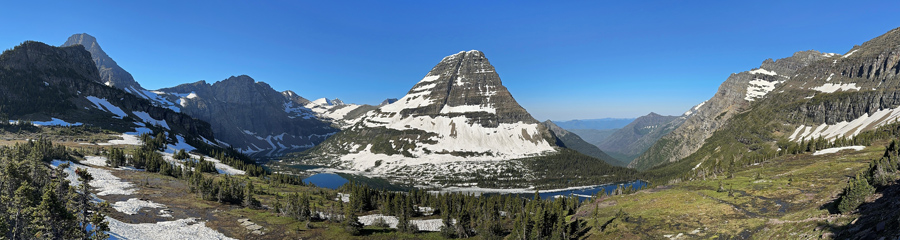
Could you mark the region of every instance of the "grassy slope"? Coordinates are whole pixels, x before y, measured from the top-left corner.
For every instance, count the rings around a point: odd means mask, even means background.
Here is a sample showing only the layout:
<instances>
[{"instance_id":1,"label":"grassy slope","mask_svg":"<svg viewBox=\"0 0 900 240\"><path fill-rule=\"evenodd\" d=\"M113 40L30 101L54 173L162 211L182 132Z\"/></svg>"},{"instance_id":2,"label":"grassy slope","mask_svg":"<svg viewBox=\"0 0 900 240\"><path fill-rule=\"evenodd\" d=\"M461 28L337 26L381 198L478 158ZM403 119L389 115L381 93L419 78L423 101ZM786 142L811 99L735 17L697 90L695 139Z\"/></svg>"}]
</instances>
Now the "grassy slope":
<instances>
[{"instance_id":1,"label":"grassy slope","mask_svg":"<svg viewBox=\"0 0 900 240\"><path fill-rule=\"evenodd\" d=\"M680 233L693 238L730 238L751 237L756 239L801 238L816 238L835 229L841 229L857 218L859 214L840 215L835 213L833 202L846 184L847 178L868 167L868 163L882 155L884 143L876 143L862 151L857 152L849 151L819 156L808 154L780 157L758 165L745 168L734 173L734 177L720 176L689 182L685 182L643 191L635 194L615 196L596 201L581 208L575 217L585 219L594 228L588 232L587 239L618 238L622 237L650 239L662 238L666 235L676 236ZM620 209L627 213L628 221L614 218ZM720 181L727 191L718 192ZM728 189L732 189L733 196L729 196ZM592 216L596 207L598 215Z\"/></svg>"}]
</instances>

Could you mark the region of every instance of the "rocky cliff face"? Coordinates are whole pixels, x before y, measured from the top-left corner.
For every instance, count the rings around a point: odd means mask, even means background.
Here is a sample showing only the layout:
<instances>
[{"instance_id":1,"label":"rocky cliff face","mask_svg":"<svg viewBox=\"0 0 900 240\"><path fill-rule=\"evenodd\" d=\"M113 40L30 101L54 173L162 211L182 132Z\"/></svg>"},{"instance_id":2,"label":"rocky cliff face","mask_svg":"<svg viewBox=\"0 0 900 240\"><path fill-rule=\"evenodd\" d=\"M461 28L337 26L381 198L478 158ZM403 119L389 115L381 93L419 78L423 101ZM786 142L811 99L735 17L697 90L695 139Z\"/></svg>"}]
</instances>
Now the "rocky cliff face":
<instances>
[{"instance_id":1,"label":"rocky cliff face","mask_svg":"<svg viewBox=\"0 0 900 240\"><path fill-rule=\"evenodd\" d=\"M104 84L131 92L136 93L140 90L145 90L134 79L131 74L126 71L122 68L110 57L102 50L95 37L84 33L71 35L61 47L65 47L77 45L82 45L91 54L91 58L95 64L99 71L100 77L99 81Z\"/></svg>"},{"instance_id":2,"label":"rocky cliff face","mask_svg":"<svg viewBox=\"0 0 900 240\"><path fill-rule=\"evenodd\" d=\"M498 75L482 52L475 50L447 56L439 63L401 99L369 112L357 123L332 137L308 152L309 157L304 162L374 173L393 173L410 170L434 173L447 164L505 160L550 154L556 151L555 140L551 133L518 104L502 84Z\"/></svg>"},{"instance_id":3,"label":"rocky cliff face","mask_svg":"<svg viewBox=\"0 0 900 240\"><path fill-rule=\"evenodd\" d=\"M663 136L671 132L681 125L690 116L664 116L654 113L640 117L624 127L618 130L602 141L598 146L602 150L622 161L628 163L645 151Z\"/></svg>"},{"instance_id":4,"label":"rocky cliff face","mask_svg":"<svg viewBox=\"0 0 900 240\"><path fill-rule=\"evenodd\" d=\"M836 54L824 54L813 50L794 53L791 57L775 60L767 59L762 63L760 68L730 75L725 81L714 96L694 109L683 124L670 133L664 136L644 153L628 165L641 171L662 163L678 161L693 153L702 146L706 139L736 114L746 111L752 102L765 98L768 94L794 76L799 69L819 60L834 56Z\"/></svg>"},{"instance_id":5,"label":"rocky cliff face","mask_svg":"<svg viewBox=\"0 0 900 240\"><path fill-rule=\"evenodd\" d=\"M330 123L321 121L311 109L303 107L302 103L310 102L290 91L277 92L264 82L258 82L245 75L230 78L210 84L203 81L158 90L157 94L178 105L182 112L210 123L218 139L229 144L235 148L257 157L281 155L287 153L309 149L337 131Z\"/></svg>"},{"instance_id":6,"label":"rocky cliff face","mask_svg":"<svg viewBox=\"0 0 900 240\"><path fill-rule=\"evenodd\" d=\"M0 57L0 104L3 114L10 119L31 120L47 120L57 118L70 123L80 123L124 132L153 123L166 125L165 130L186 137L201 137L213 140L213 134L207 123L194 119L189 116L163 108L157 107L147 100L101 83L99 71L95 66L90 54L82 46L56 47L37 42L26 42L21 45L6 51Z\"/></svg>"},{"instance_id":7,"label":"rocky cliff face","mask_svg":"<svg viewBox=\"0 0 900 240\"><path fill-rule=\"evenodd\" d=\"M801 52L799 63L787 66L783 73L765 68L776 69L780 61L764 63L764 68L753 71L778 78L779 83L767 94L743 108L714 132L697 151L680 161L650 170L650 174L671 174L689 177L680 179L672 176L672 181L706 177L726 173L732 169L768 160L779 154L792 154L805 147L793 144L816 139L830 140L838 144L849 144L842 139L850 139L859 134L900 120L900 39L900 29L894 29L859 46L855 46L844 55ZM796 66L803 66L806 61L813 61L792 73L788 70ZM699 114L706 109L700 108Z\"/></svg>"}]
</instances>

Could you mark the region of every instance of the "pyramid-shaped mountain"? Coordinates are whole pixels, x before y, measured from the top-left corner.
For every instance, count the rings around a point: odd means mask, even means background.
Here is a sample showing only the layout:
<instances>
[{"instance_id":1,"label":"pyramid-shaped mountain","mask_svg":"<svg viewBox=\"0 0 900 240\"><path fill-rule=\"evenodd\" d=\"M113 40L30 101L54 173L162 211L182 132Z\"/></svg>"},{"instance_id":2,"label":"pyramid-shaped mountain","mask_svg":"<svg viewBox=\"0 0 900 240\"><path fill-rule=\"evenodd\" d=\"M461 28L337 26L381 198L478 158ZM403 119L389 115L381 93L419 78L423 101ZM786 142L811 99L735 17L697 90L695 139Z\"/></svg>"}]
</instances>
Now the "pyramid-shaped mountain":
<instances>
[{"instance_id":1,"label":"pyramid-shaped mountain","mask_svg":"<svg viewBox=\"0 0 900 240\"><path fill-rule=\"evenodd\" d=\"M318 147L320 152L342 154L340 160L346 162L345 166L357 170L375 169L378 161L383 166L452 161L513 159L543 154L555 151L551 133L518 104L502 84L498 75L482 52L473 50L459 53L446 57L439 63L401 99L370 112L356 125Z\"/></svg>"},{"instance_id":2,"label":"pyramid-shaped mountain","mask_svg":"<svg viewBox=\"0 0 900 240\"><path fill-rule=\"evenodd\" d=\"M498 74L482 52L473 50L458 53L444 58L401 99L368 112L360 121L303 154L295 164L321 165L402 180L405 176L422 184L442 182L438 179L463 178L467 173L476 178L503 178L500 173L516 172L518 178L533 179L538 158L547 163L555 161L543 159L548 157L572 154L604 169L610 166L601 160L586 156L558 145L558 140L550 130L532 117L525 109L518 104L502 83Z\"/></svg>"}]
</instances>

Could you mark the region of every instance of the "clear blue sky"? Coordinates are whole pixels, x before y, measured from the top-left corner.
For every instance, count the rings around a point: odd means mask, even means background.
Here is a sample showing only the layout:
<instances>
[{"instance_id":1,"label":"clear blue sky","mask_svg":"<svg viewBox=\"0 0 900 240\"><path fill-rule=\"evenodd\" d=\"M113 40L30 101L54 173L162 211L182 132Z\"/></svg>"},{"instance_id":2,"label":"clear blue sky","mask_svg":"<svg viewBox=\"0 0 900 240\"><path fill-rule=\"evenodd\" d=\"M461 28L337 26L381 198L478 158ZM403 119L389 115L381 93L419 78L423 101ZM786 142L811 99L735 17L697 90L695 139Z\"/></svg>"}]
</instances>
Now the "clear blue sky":
<instances>
[{"instance_id":1,"label":"clear blue sky","mask_svg":"<svg viewBox=\"0 0 900 240\"><path fill-rule=\"evenodd\" d=\"M218 81L233 75L246 74L279 90L292 90L307 98L339 98L347 102L376 104L387 98L400 98L443 57L463 50L479 49L486 54L517 101L538 119L568 120L613 117L636 117L652 112L678 116L690 107L711 97L729 74L756 68L764 59L788 57L795 51L813 49L826 52L845 53L853 46L900 26L900 2L894 1L660 1L577 1L573 2L479 1L212 1L208 2L178 1L167 2L145 1L19 1L2 3L0 46L9 49L28 39L60 46L71 34L86 32L96 37L104 50L149 90L202 80Z\"/></svg>"}]
</instances>

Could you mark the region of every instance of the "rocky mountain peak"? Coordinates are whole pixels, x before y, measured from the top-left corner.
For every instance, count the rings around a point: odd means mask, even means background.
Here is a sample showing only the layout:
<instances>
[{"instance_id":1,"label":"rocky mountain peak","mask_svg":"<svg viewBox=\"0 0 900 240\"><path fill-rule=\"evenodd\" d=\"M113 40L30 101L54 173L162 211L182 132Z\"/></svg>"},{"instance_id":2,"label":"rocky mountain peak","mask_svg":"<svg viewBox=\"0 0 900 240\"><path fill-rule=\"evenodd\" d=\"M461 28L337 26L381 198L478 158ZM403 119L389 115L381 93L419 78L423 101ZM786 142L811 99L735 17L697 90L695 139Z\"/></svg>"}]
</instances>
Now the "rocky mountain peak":
<instances>
[{"instance_id":1,"label":"rocky mountain peak","mask_svg":"<svg viewBox=\"0 0 900 240\"><path fill-rule=\"evenodd\" d=\"M395 113L405 116L465 116L486 127L496 127L501 123L539 123L518 104L504 86L494 68L482 52L475 50L461 52L445 57L420 81L402 98L396 102L382 107L380 111L386 113Z\"/></svg>"},{"instance_id":2,"label":"rocky mountain peak","mask_svg":"<svg viewBox=\"0 0 900 240\"><path fill-rule=\"evenodd\" d=\"M699 104L684 114L687 119L673 131L662 137L659 144L655 144L628 166L642 170L666 162L674 162L680 160L697 151L710 136L736 114L749 108L753 102L763 100L775 89L785 84L790 84L789 80L803 68L820 60L835 56L835 54L826 54L813 50L794 52L792 56L775 60L769 59L764 60L758 68L730 75L720 86L716 94L710 99Z\"/></svg>"},{"instance_id":3,"label":"rocky mountain peak","mask_svg":"<svg viewBox=\"0 0 900 240\"><path fill-rule=\"evenodd\" d=\"M357 123L325 141L309 154L317 161L326 161L344 168L377 172L390 172L406 166L430 168L439 163L508 160L556 153L556 142L552 134L517 103L501 82L494 68L482 52L473 50L458 53L445 57L426 74L424 78L416 83L403 98L369 112Z\"/></svg>"},{"instance_id":4,"label":"rocky mountain peak","mask_svg":"<svg viewBox=\"0 0 900 240\"><path fill-rule=\"evenodd\" d=\"M100 80L103 84L121 89L140 95L139 92L146 91L134 80L133 76L122 68L102 50L96 38L86 33L76 34L69 37L62 47L66 47L78 45L82 45L91 55L93 61L100 72Z\"/></svg>"}]
</instances>

